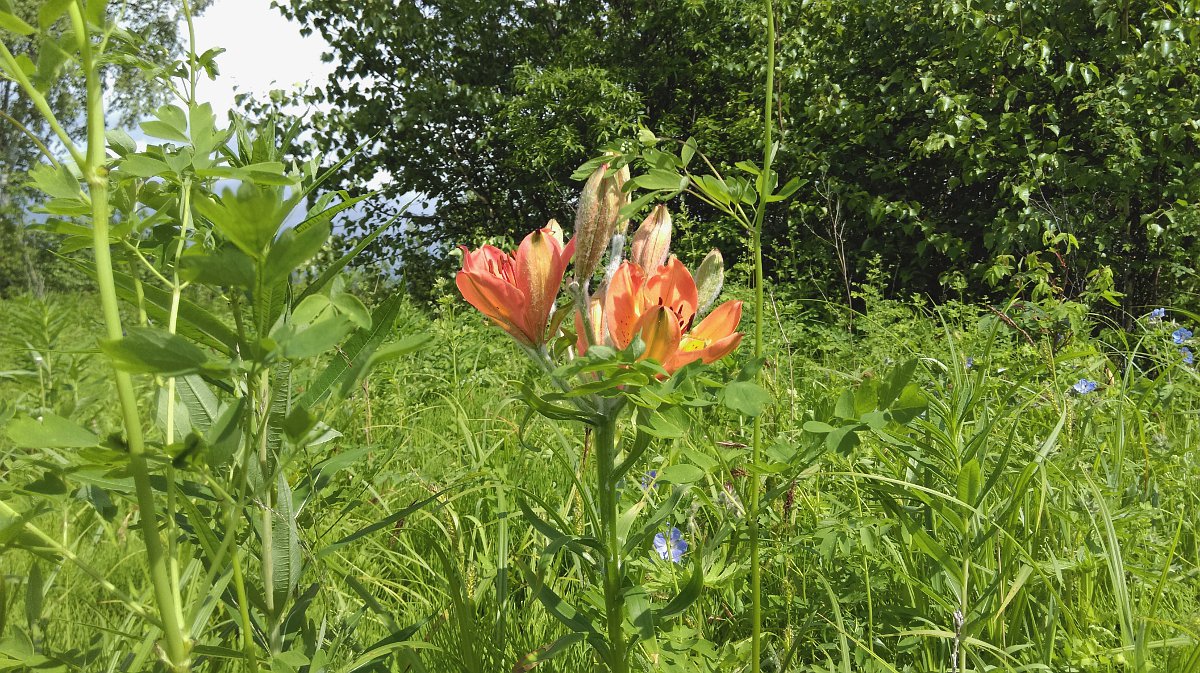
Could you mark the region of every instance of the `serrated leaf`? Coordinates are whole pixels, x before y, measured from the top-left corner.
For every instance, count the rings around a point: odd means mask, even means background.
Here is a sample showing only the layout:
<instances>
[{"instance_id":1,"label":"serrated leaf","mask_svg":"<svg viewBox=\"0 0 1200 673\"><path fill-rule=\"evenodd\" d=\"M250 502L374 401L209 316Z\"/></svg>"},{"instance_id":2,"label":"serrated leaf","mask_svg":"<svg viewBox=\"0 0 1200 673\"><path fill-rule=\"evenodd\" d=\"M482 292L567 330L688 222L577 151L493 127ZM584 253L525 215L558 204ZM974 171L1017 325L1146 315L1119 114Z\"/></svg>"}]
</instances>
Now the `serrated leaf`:
<instances>
[{"instance_id":1,"label":"serrated leaf","mask_svg":"<svg viewBox=\"0 0 1200 673\"><path fill-rule=\"evenodd\" d=\"M280 474L277 480L276 497L273 509L272 526L272 588L276 606L285 606L297 584L301 570L301 560L299 538L296 516L291 490L284 475Z\"/></svg>"}]
</instances>

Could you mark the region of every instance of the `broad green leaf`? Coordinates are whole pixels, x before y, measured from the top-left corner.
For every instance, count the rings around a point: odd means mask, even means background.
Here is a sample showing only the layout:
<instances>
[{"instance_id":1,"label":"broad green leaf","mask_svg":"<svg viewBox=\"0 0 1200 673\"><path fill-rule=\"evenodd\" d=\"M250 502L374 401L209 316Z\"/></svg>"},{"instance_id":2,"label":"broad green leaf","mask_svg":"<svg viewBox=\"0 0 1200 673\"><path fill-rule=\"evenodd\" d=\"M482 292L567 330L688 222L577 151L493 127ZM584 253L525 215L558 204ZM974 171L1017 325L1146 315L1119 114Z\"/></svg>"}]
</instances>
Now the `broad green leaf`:
<instances>
[{"instance_id":1,"label":"broad green leaf","mask_svg":"<svg viewBox=\"0 0 1200 673\"><path fill-rule=\"evenodd\" d=\"M271 246L266 259L264 274L265 282L273 284L286 279L294 272L298 270L321 250L331 234L330 223L325 220L303 230L289 229L283 232Z\"/></svg>"},{"instance_id":2,"label":"broad green leaf","mask_svg":"<svg viewBox=\"0 0 1200 673\"><path fill-rule=\"evenodd\" d=\"M62 199L81 199L82 193L79 180L64 165L54 166L47 164L38 164L28 173L33 185L49 196Z\"/></svg>"},{"instance_id":3,"label":"broad green leaf","mask_svg":"<svg viewBox=\"0 0 1200 673\"><path fill-rule=\"evenodd\" d=\"M284 357L294 360L314 357L328 352L344 339L354 328L353 323L344 316L335 314L326 316L298 330L295 325L288 325L286 330L273 334L280 347L280 351Z\"/></svg>"},{"instance_id":4,"label":"broad green leaf","mask_svg":"<svg viewBox=\"0 0 1200 673\"><path fill-rule=\"evenodd\" d=\"M140 128L145 134L151 137L183 143L191 142L187 135L173 126L165 122L157 120L147 120L139 123Z\"/></svg>"},{"instance_id":5,"label":"broad green leaf","mask_svg":"<svg viewBox=\"0 0 1200 673\"><path fill-rule=\"evenodd\" d=\"M7 436L18 446L30 448L85 448L99 445L100 441L99 437L66 418L47 413L39 419L31 418L18 418L11 421L7 428Z\"/></svg>"},{"instance_id":6,"label":"broad green leaf","mask_svg":"<svg viewBox=\"0 0 1200 673\"><path fill-rule=\"evenodd\" d=\"M261 258L275 238L282 224L299 200L299 193L285 199L283 188L244 183L237 190L225 189L217 200L199 196L195 201L196 210L229 240L253 258Z\"/></svg>"},{"instance_id":7,"label":"broad green leaf","mask_svg":"<svg viewBox=\"0 0 1200 673\"><path fill-rule=\"evenodd\" d=\"M255 261L234 246L225 246L217 250L205 251L198 246L183 253L179 263L180 276L187 281L217 287L239 287L248 288L256 286Z\"/></svg>"},{"instance_id":8,"label":"broad green leaf","mask_svg":"<svg viewBox=\"0 0 1200 673\"><path fill-rule=\"evenodd\" d=\"M665 439L674 439L684 436L686 419L670 418L658 411L654 411L648 414L638 414L638 429L654 437Z\"/></svg>"},{"instance_id":9,"label":"broad green leaf","mask_svg":"<svg viewBox=\"0 0 1200 673\"><path fill-rule=\"evenodd\" d=\"M200 372L210 363L205 352L182 337L156 328L137 327L130 329L124 338L101 341L101 350L111 358L118 369L132 373L148 373L166 376L179 376Z\"/></svg>"},{"instance_id":10,"label":"broad green leaf","mask_svg":"<svg viewBox=\"0 0 1200 673\"><path fill-rule=\"evenodd\" d=\"M678 484L687 484L696 482L702 479L705 474L703 470L695 465L685 464L675 464L663 468L658 471L658 479L667 482Z\"/></svg>"},{"instance_id":11,"label":"broad green leaf","mask_svg":"<svg viewBox=\"0 0 1200 673\"><path fill-rule=\"evenodd\" d=\"M849 452L853 448L858 445L859 441L858 431L865 426L856 425L847 425L838 428L826 435L826 446L829 450L844 454Z\"/></svg>"},{"instance_id":12,"label":"broad green leaf","mask_svg":"<svg viewBox=\"0 0 1200 673\"><path fill-rule=\"evenodd\" d=\"M14 33L20 36L28 36L36 32L34 28L18 17L8 12L0 11L0 29Z\"/></svg>"},{"instance_id":13,"label":"broad green leaf","mask_svg":"<svg viewBox=\"0 0 1200 673\"><path fill-rule=\"evenodd\" d=\"M899 364L894 367L887 377L886 381L879 389L878 408L883 409L890 407L900 396L902 392L912 379L918 364L918 360L913 358Z\"/></svg>"},{"instance_id":14,"label":"broad green leaf","mask_svg":"<svg viewBox=\"0 0 1200 673\"><path fill-rule=\"evenodd\" d=\"M132 154L125 157L120 163L118 167L120 171L136 177L149 178L171 173L170 167L163 161L141 154Z\"/></svg>"},{"instance_id":15,"label":"broad green leaf","mask_svg":"<svg viewBox=\"0 0 1200 673\"><path fill-rule=\"evenodd\" d=\"M745 416L754 417L760 415L772 401L770 394L763 388L752 381L732 381L722 390L720 396L722 404L734 411Z\"/></svg>"},{"instance_id":16,"label":"broad green leaf","mask_svg":"<svg viewBox=\"0 0 1200 673\"><path fill-rule=\"evenodd\" d=\"M58 21L65 13L74 0L46 0L39 9L38 16L38 20L39 26L43 29L48 28Z\"/></svg>"},{"instance_id":17,"label":"broad green leaf","mask_svg":"<svg viewBox=\"0 0 1200 673\"><path fill-rule=\"evenodd\" d=\"M129 134L123 130L119 129L111 129L105 132L109 147L117 154L123 157L137 152L137 144Z\"/></svg>"},{"instance_id":18,"label":"broad green leaf","mask_svg":"<svg viewBox=\"0 0 1200 673\"><path fill-rule=\"evenodd\" d=\"M630 180L637 186L647 190L656 190L679 191L687 186L687 178L674 171L659 168L655 168Z\"/></svg>"}]
</instances>

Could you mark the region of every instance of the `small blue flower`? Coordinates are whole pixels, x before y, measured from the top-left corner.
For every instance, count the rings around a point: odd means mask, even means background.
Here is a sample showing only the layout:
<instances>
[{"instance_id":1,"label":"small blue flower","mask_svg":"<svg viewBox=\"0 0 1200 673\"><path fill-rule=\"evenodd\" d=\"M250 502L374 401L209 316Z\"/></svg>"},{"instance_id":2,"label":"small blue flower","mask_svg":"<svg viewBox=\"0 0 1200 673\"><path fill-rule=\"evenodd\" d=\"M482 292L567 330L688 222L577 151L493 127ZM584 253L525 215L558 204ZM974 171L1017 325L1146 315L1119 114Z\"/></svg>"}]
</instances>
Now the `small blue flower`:
<instances>
[{"instance_id":1,"label":"small blue flower","mask_svg":"<svg viewBox=\"0 0 1200 673\"><path fill-rule=\"evenodd\" d=\"M1177 345L1181 345L1190 339L1193 335L1192 331L1183 327L1181 327L1172 332L1172 341Z\"/></svg>"},{"instance_id":2,"label":"small blue flower","mask_svg":"<svg viewBox=\"0 0 1200 673\"><path fill-rule=\"evenodd\" d=\"M657 478L657 470L649 470L643 477L641 481L641 487L644 492L652 488L657 488L656 480Z\"/></svg>"},{"instance_id":3,"label":"small blue flower","mask_svg":"<svg viewBox=\"0 0 1200 673\"><path fill-rule=\"evenodd\" d=\"M655 536L653 544L655 550L663 560L670 560L674 563L679 564L683 555L687 550L689 545L687 541L683 540L680 530L676 527L672 527L665 533L660 533Z\"/></svg>"},{"instance_id":4,"label":"small blue flower","mask_svg":"<svg viewBox=\"0 0 1200 673\"><path fill-rule=\"evenodd\" d=\"M1149 317L1149 322L1158 322L1164 319L1166 315L1165 308L1156 308L1150 312Z\"/></svg>"},{"instance_id":5,"label":"small blue flower","mask_svg":"<svg viewBox=\"0 0 1200 673\"><path fill-rule=\"evenodd\" d=\"M974 367L975 361L973 356L967 356L965 365L968 370Z\"/></svg>"},{"instance_id":6,"label":"small blue flower","mask_svg":"<svg viewBox=\"0 0 1200 673\"><path fill-rule=\"evenodd\" d=\"M1194 361L1194 356L1192 351L1187 347L1183 347L1179 350L1181 355L1183 364L1188 365L1192 365Z\"/></svg>"},{"instance_id":7,"label":"small blue flower","mask_svg":"<svg viewBox=\"0 0 1200 673\"><path fill-rule=\"evenodd\" d=\"M1091 393L1097 388L1097 383L1093 381L1083 378L1071 387L1077 394L1084 395Z\"/></svg>"}]
</instances>

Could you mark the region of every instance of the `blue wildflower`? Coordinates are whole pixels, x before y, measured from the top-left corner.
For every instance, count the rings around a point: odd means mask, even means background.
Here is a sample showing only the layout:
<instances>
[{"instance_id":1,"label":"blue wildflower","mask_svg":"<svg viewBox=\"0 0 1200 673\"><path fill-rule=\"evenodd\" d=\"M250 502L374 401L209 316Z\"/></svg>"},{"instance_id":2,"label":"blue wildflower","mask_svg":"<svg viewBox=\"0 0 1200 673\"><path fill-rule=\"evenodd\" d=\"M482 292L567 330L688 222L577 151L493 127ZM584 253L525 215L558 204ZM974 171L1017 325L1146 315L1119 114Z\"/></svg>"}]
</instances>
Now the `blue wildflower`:
<instances>
[{"instance_id":1,"label":"blue wildflower","mask_svg":"<svg viewBox=\"0 0 1200 673\"><path fill-rule=\"evenodd\" d=\"M1187 347L1183 347L1179 350L1181 355L1183 364L1188 365L1192 365L1194 360L1193 352Z\"/></svg>"},{"instance_id":2,"label":"blue wildflower","mask_svg":"<svg viewBox=\"0 0 1200 673\"><path fill-rule=\"evenodd\" d=\"M676 564L681 563L682 556L687 550L689 545L687 541L683 540L680 530L676 527L672 527L665 533L658 533L655 537L653 543L655 550L663 560L669 560Z\"/></svg>"},{"instance_id":3,"label":"blue wildflower","mask_svg":"<svg viewBox=\"0 0 1200 673\"><path fill-rule=\"evenodd\" d=\"M1166 315L1165 308L1156 308L1150 312L1149 317L1149 322L1158 322L1164 319Z\"/></svg>"},{"instance_id":4,"label":"blue wildflower","mask_svg":"<svg viewBox=\"0 0 1200 673\"><path fill-rule=\"evenodd\" d=\"M1172 332L1172 341L1177 345L1183 344L1193 336L1193 331L1183 327L1181 327Z\"/></svg>"},{"instance_id":5,"label":"blue wildflower","mask_svg":"<svg viewBox=\"0 0 1200 673\"><path fill-rule=\"evenodd\" d=\"M973 356L967 356L965 365L968 370L974 367L975 361Z\"/></svg>"},{"instance_id":6,"label":"blue wildflower","mask_svg":"<svg viewBox=\"0 0 1200 673\"><path fill-rule=\"evenodd\" d=\"M657 470L649 470L643 477L641 481L641 487L644 492L652 488L657 488L656 480L657 478Z\"/></svg>"},{"instance_id":7,"label":"blue wildflower","mask_svg":"<svg viewBox=\"0 0 1200 673\"><path fill-rule=\"evenodd\" d=\"M1097 383L1082 377L1077 383L1072 386L1072 388L1077 394L1084 395L1091 393L1097 388Z\"/></svg>"}]
</instances>

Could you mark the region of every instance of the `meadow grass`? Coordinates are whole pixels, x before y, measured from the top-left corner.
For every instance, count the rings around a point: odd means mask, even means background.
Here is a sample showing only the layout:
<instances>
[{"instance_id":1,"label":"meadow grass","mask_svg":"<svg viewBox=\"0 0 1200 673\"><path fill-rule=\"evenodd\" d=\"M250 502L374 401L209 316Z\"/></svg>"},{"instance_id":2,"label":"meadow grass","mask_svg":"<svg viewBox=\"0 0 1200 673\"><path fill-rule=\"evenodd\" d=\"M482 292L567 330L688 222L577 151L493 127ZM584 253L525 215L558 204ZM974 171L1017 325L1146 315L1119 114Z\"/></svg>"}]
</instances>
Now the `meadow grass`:
<instances>
[{"instance_id":1,"label":"meadow grass","mask_svg":"<svg viewBox=\"0 0 1200 673\"><path fill-rule=\"evenodd\" d=\"M767 307L766 380L775 400L764 421L767 453L774 461L762 495L764 665L767 671L1200 671L1200 503L1196 435L1197 377L1170 339L1174 324L1142 322L1133 333L1110 330L1095 316L1026 305L993 308L952 304L937 309L868 294L852 328L829 307L779 297ZM312 493L298 519L306 562L298 605L284 629L295 651L324 651L330 671L583 671L592 669L591 652L579 644L542 661L537 654L566 632L534 596L541 581L571 600L585 600L578 558L552 550L519 505L580 533L586 529L578 487L588 468L581 437L529 414L514 385L537 375L508 339L450 298L428 311L405 306L394 331L433 335L425 350L380 366L350 401L327 411L342 437L316 447L288 468L292 488ZM709 408L681 439L646 459L647 470L688 463L703 471L678 500L637 474L628 475L620 496L627 505L645 498L647 513L661 507L691 545L681 567L659 559L648 545L633 571L651 597L671 594L687 578L693 557L703 563L704 593L681 617L634 654L634 670L727 671L747 669L750 648L747 527L749 421L721 408ZM29 646L71 671L151 670L156 665L155 638L124 603L43 542L37 555L16 547L11 525L0 539L0 637L8 648ZM1 306L0 397L3 415L50 410L105 436L119 425L94 339L100 319L88 297L7 300ZM54 478L54 451L31 452L0 438L0 476L12 491L39 493L33 523L139 604L150 605L132 499L119 474L108 490ZM198 670L237 670L235 624L225 586L209 600L190 601ZM921 403L903 423L880 420L872 406L894 370L912 360ZM183 586L206 592L199 561L182 568ZM321 670L301 656L275 670ZM142 377L143 403L153 409L151 380ZM1080 378L1099 384L1091 393L1072 390ZM834 437L821 426L859 428ZM186 527L176 545L198 544Z\"/></svg>"}]
</instances>

